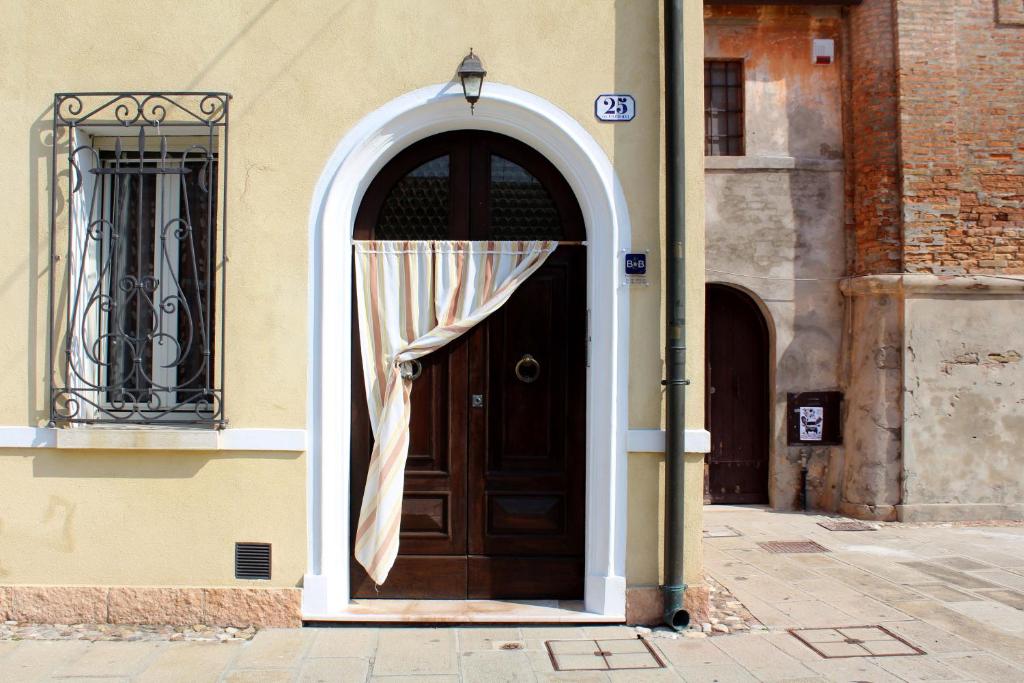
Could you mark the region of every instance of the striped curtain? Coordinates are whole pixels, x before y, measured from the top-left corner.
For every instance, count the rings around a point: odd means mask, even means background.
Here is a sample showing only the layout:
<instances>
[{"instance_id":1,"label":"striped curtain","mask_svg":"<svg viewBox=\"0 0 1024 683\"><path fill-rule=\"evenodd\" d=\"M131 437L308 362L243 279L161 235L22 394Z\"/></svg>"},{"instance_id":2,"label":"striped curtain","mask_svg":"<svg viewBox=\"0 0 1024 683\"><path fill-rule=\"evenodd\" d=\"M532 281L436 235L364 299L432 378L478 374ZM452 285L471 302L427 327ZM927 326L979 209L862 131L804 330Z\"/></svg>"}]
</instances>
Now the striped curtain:
<instances>
[{"instance_id":1,"label":"striped curtain","mask_svg":"<svg viewBox=\"0 0 1024 683\"><path fill-rule=\"evenodd\" d=\"M503 305L558 245L553 241L359 241L354 244L358 318L365 387L374 442L356 535L355 555L375 584L383 584L397 556L406 460L409 446L410 394L409 361L420 358L456 339Z\"/></svg>"}]
</instances>

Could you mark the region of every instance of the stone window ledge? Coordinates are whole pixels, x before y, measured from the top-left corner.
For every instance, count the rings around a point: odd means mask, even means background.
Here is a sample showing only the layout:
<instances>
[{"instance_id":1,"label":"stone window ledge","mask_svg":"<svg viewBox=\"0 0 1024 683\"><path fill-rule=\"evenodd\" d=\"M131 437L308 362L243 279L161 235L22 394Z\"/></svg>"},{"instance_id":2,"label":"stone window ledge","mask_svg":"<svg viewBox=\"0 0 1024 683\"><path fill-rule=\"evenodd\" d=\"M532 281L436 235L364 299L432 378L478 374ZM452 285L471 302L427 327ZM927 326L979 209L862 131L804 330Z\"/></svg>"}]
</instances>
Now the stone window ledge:
<instances>
[{"instance_id":1,"label":"stone window ledge","mask_svg":"<svg viewBox=\"0 0 1024 683\"><path fill-rule=\"evenodd\" d=\"M770 171L787 170L829 172L843 172L843 161L839 159L808 158L785 156L705 156L705 171Z\"/></svg>"},{"instance_id":2,"label":"stone window ledge","mask_svg":"<svg viewBox=\"0 0 1024 683\"><path fill-rule=\"evenodd\" d=\"M232 451L299 452L306 451L306 431L302 429L286 429L230 428L221 430L121 427L80 427L67 429L0 426L0 448L46 448L88 450Z\"/></svg>"}]
</instances>

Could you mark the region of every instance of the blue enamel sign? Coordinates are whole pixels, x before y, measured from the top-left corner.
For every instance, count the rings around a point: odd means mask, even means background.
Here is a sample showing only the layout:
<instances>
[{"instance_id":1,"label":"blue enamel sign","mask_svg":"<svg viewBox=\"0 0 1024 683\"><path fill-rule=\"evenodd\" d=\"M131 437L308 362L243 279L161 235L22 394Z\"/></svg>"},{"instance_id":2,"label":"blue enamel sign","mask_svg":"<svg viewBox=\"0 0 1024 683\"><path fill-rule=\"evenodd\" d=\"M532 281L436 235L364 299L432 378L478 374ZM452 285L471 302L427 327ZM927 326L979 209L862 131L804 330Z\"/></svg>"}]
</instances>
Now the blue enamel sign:
<instances>
[{"instance_id":1,"label":"blue enamel sign","mask_svg":"<svg viewBox=\"0 0 1024 683\"><path fill-rule=\"evenodd\" d=\"M627 253L625 257L625 274L629 276L642 276L647 274L647 265L646 263L647 253Z\"/></svg>"}]
</instances>

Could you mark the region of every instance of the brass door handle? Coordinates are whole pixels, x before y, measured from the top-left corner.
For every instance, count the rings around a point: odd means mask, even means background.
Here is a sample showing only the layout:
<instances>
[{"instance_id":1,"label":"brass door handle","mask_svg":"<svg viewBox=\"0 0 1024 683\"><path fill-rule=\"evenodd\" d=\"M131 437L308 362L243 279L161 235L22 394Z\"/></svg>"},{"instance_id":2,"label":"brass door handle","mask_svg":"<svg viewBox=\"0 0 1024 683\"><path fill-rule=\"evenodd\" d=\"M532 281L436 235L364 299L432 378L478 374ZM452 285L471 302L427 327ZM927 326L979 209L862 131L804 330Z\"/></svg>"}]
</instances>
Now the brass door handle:
<instances>
[{"instance_id":1,"label":"brass door handle","mask_svg":"<svg viewBox=\"0 0 1024 683\"><path fill-rule=\"evenodd\" d=\"M531 354L524 354L522 358L515 364L515 373L518 379L525 383L533 383L539 378L540 372L540 364Z\"/></svg>"}]
</instances>

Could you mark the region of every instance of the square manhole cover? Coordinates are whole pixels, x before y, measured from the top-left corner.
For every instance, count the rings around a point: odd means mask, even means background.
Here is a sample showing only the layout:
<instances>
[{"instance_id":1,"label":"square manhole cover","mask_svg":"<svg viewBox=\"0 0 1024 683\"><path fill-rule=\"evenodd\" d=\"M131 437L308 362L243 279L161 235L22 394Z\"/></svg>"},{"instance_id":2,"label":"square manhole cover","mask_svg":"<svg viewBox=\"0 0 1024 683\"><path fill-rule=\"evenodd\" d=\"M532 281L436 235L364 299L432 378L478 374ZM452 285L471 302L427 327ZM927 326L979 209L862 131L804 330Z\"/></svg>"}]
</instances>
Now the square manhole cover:
<instances>
[{"instance_id":1,"label":"square manhole cover","mask_svg":"<svg viewBox=\"0 0 1024 683\"><path fill-rule=\"evenodd\" d=\"M828 519L823 521L819 521L818 525L830 531L876 531L878 527L856 520Z\"/></svg>"},{"instance_id":2,"label":"square manhole cover","mask_svg":"<svg viewBox=\"0 0 1024 683\"><path fill-rule=\"evenodd\" d=\"M664 663L644 638L631 639L546 641L546 647L553 666L556 671L584 671L595 670L604 671L617 670L666 668Z\"/></svg>"},{"instance_id":3,"label":"square manhole cover","mask_svg":"<svg viewBox=\"0 0 1024 683\"><path fill-rule=\"evenodd\" d=\"M815 553L830 552L828 549L813 541L804 540L802 541L781 541L759 542L758 545L769 553Z\"/></svg>"},{"instance_id":4,"label":"square manhole cover","mask_svg":"<svg viewBox=\"0 0 1024 683\"><path fill-rule=\"evenodd\" d=\"M867 626L820 628L806 629L790 629L790 633L823 658L903 656L924 655L924 651L906 641L882 626Z\"/></svg>"}]
</instances>

